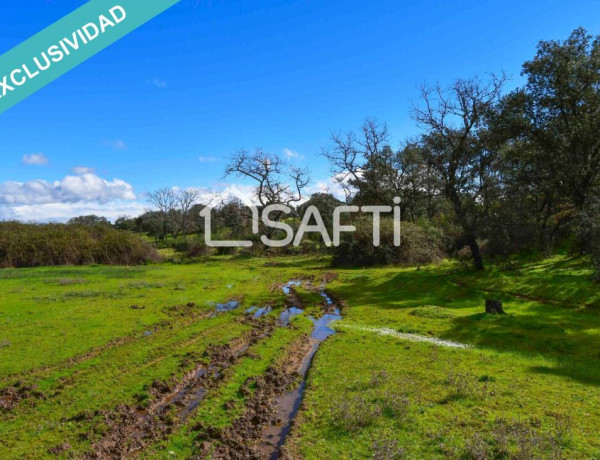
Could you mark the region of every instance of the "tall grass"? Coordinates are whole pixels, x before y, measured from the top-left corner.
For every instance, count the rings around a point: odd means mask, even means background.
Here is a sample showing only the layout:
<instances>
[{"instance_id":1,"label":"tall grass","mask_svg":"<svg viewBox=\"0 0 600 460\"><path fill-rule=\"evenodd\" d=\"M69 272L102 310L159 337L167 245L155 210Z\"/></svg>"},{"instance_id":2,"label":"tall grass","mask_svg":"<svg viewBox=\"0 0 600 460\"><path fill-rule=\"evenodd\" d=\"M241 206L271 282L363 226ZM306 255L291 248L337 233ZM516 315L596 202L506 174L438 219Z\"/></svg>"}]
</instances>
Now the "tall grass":
<instances>
[{"instance_id":1,"label":"tall grass","mask_svg":"<svg viewBox=\"0 0 600 460\"><path fill-rule=\"evenodd\" d=\"M75 224L26 224L18 222L0 222L0 268L12 268L60 265L81 265L96 264L119 265L138 265L158 258L156 251L140 237L129 232L115 229L109 226L87 226Z\"/></svg>"}]
</instances>

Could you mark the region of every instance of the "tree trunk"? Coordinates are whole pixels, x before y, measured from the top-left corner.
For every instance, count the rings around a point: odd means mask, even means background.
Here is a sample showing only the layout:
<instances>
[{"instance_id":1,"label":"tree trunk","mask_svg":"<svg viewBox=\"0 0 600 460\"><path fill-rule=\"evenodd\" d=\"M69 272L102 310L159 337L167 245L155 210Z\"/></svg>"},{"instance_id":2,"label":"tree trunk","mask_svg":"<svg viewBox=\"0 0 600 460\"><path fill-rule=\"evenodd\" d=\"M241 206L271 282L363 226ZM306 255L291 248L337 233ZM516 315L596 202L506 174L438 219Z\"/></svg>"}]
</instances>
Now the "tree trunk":
<instances>
[{"instance_id":1,"label":"tree trunk","mask_svg":"<svg viewBox=\"0 0 600 460\"><path fill-rule=\"evenodd\" d=\"M484 270L484 266L481 254L480 249L477 242L475 237L471 235L467 235L467 241L469 246L472 254L474 266L476 270Z\"/></svg>"},{"instance_id":2,"label":"tree trunk","mask_svg":"<svg viewBox=\"0 0 600 460\"><path fill-rule=\"evenodd\" d=\"M486 299L486 305L485 303L486 313L489 314L506 314L504 310L503 309L502 302L497 300L490 299Z\"/></svg>"}]
</instances>

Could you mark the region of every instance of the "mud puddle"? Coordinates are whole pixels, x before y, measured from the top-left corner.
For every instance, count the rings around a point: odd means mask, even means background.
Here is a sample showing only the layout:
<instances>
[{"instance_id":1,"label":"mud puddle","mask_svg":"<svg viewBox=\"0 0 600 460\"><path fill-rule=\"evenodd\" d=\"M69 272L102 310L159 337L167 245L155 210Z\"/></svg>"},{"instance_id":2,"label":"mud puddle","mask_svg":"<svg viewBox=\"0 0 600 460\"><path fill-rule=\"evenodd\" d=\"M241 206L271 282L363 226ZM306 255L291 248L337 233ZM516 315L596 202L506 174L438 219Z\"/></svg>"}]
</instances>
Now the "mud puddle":
<instances>
[{"instance_id":1,"label":"mud puddle","mask_svg":"<svg viewBox=\"0 0 600 460\"><path fill-rule=\"evenodd\" d=\"M293 317L303 314L304 310L301 309L294 306L286 309L282 312L278 318L277 323L279 326L284 327L288 325Z\"/></svg>"},{"instance_id":2,"label":"mud puddle","mask_svg":"<svg viewBox=\"0 0 600 460\"><path fill-rule=\"evenodd\" d=\"M197 439L199 456L193 458L234 459L277 459L281 457L282 447L291 431L294 418L301 406L306 386L307 375L320 344L335 332L331 327L332 322L341 319L340 311L335 300L326 293L324 286L318 287L306 284L312 289L318 289L325 301L323 307L324 315L318 319L310 318L314 324L311 336L305 336L289 348L285 363L271 366L260 376L248 379L239 391L244 395L248 388L254 388L254 393L247 401L243 414L224 430L217 430L200 424L196 427L199 432ZM281 287L287 296L287 307L279 316L277 322L278 326L287 326L293 317L305 313L299 298L293 290L304 282L293 280Z\"/></svg>"},{"instance_id":3,"label":"mud puddle","mask_svg":"<svg viewBox=\"0 0 600 460\"><path fill-rule=\"evenodd\" d=\"M276 398L275 403L275 423L264 427L262 438L259 444L259 449L262 458L267 458L271 460L276 460L280 457L281 449L291 430L293 421L301 405L306 387L306 380L309 369L321 343L334 334L335 330L330 327L331 323L342 319L340 309L335 307L331 313L326 313L321 317L317 319L310 317L314 325L309 344L308 350L296 371L302 381L293 389ZM336 304L326 292L322 286L319 293L325 300L327 310ZM303 310L292 307L282 314L293 311L296 315ZM289 295L292 286L287 286Z\"/></svg>"},{"instance_id":4,"label":"mud puddle","mask_svg":"<svg viewBox=\"0 0 600 460\"><path fill-rule=\"evenodd\" d=\"M269 306L263 307L258 308L260 307L253 306L248 309L245 313L248 314L253 314L254 319L255 318L259 318L267 315L273 311L273 308Z\"/></svg>"},{"instance_id":5,"label":"mud puddle","mask_svg":"<svg viewBox=\"0 0 600 460\"><path fill-rule=\"evenodd\" d=\"M119 405L115 410L98 414L109 429L102 438L94 443L87 458L125 458L133 456L146 447L165 437L189 417L205 397L207 392L219 385L226 369L235 364L247 351L250 346L272 335L276 327L286 327L293 317L305 313L300 301L293 289L303 282L294 279L282 287L287 297L286 308L275 318L261 318L273 312L270 306L249 308L241 321L252 323L253 329L245 338L226 345L213 347L206 352L208 364L200 364L177 382L173 383L155 382L150 391L151 404L146 408ZM332 322L342 318L336 302L325 291L324 287L309 286L320 291L324 299L323 309L324 315L318 319L312 318L314 326L310 337L306 336L289 351L285 364L276 367L272 366L262 375L248 380L240 389L241 393L252 394L246 405L244 413L228 429L215 431L198 423L198 451L209 453L213 458L234 459L266 458L275 459L280 458L281 449L292 428L293 421L301 405L306 386L306 378L314 357L321 343L336 332L330 327ZM233 300L223 304L214 304L216 314L233 310L240 306L239 301Z\"/></svg>"},{"instance_id":6,"label":"mud puddle","mask_svg":"<svg viewBox=\"0 0 600 460\"><path fill-rule=\"evenodd\" d=\"M218 303L214 304L215 312L216 313L223 313L231 311L238 308L240 306L240 302L237 300L233 300L228 302L222 303Z\"/></svg>"}]
</instances>

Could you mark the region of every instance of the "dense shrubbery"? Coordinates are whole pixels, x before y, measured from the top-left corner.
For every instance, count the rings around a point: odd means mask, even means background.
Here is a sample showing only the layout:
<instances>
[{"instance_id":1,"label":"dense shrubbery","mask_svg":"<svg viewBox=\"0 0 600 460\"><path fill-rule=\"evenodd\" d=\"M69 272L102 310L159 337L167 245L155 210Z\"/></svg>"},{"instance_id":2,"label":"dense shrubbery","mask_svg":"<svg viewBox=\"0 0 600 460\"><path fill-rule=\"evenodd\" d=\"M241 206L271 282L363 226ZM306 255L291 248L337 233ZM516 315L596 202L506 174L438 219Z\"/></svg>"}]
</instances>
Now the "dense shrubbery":
<instances>
[{"instance_id":1,"label":"dense shrubbery","mask_svg":"<svg viewBox=\"0 0 600 460\"><path fill-rule=\"evenodd\" d=\"M0 268L63 265L108 264L111 265L132 265L141 264L158 258L156 251L138 236L128 232L114 229L110 226L102 225L93 226L76 224L26 224L15 222L0 222Z\"/></svg>"},{"instance_id":2,"label":"dense shrubbery","mask_svg":"<svg viewBox=\"0 0 600 460\"><path fill-rule=\"evenodd\" d=\"M442 246L439 236L433 232L408 222L403 222L401 229L401 245L397 247L393 245L394 239L393 221L389 219L382 219L380 233L380 246L376 247L373 244L373 229L372 218L360 218L351 223L356 226L356 232L342 234L341 244L333 250L333 264L337 266L354 265L365 266L391 264L422 265L438 261L444 257Z\"/></svg>"},{"instance_id":3,"label":"dense shrubbery","mask_svg":"<svg viewBox=\"0 0 600 460\"><path fill-rule=\"evenodd\" d=\"M590 255L591 260L594 270L594 279L600 283L600 198L591 202L582 213L580 213L577 219L578 249L582 252Z\"/></svg>"}]
</instances>

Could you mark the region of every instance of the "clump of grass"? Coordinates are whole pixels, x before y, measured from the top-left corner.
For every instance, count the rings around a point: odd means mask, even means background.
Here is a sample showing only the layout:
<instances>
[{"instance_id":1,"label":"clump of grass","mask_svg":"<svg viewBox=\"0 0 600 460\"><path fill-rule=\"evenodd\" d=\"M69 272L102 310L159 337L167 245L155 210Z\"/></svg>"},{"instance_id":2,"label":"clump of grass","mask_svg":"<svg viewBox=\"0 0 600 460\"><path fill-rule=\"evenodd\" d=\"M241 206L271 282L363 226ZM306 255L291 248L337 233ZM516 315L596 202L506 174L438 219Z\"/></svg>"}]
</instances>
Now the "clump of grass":
<instances>
[{"instance_id":1,"label":"clump of grass","mask_svg":"<svg viewBox=\"0 0 600 460\"><path fill-rule=\"evenodd\" d=\"M406 453L405 449L400 447L398 441L394 439L384 437L374 441L372 446L373 454L373 460L400 460L406 458Z\"/></svg>"},{"instance_id":2,"label":"clump of grass","mask_svg":"<svg viewBox=\"0 0 600 460\"><path fill-rule=\"evenodd\" d=\"M57 284L60 286L65 286L76 285L85 284L88 282L84 279L80 278L62 278L58 280Z\"/></svg>"},{"instance_id":3,"label":"clump of grass","mask_svg":"<svg viewBox=\"0 0 600 460\"><path fill-rule=\"evenodd\" d=\"M92 298L99 297L104 293L97 291L86 290L84 291L72 291L64 293L62 297L65 299L80 298Z\"/></svg>"},{"instance_id":4,"label":"clump of grass","mask_svg":"<svg viewBox=\"0 0 600 460\"><path fill-rule=\"evenodd\" d=\"M370 382L369 382L371 387L376 387L384 383L388 380L388 374L385 370L381 370L379 371L373 371L371 374Z\"/></svg>"},{"instance_id":5,"label":"clump of grass","mask_svg":"<svg viewBox=\"0 0 600 460\"><path fill-rule=\"evenodd\" d=\"M408 412L410 406L410 402L409 398L402 394L390 391L389 391L384 394L383 402L385 411L394 418L404 420L407 418Z\"/></svg>"},{"instance_id":6,"label":"clump of grass","mask_svg":"<svg viewBox=\"0 0 600 460\"><path fill-rule=\"evenodd\" d=\"M343 398L337 401L335 405L331 408L332 417L335 425L347 431L354 431L371 425L377 417L381 415L382 411L380 406L369 402L361 396L356 396L352 398Z\"/></svg>"},{"instance_id":7,"label":"clump of grass","mask_svg":"<svg viewBox=\"0 0 600 460\"><path fill-rule=\"evenodd\" d=\"M160 283L151 283L144 281L133 281L135 282L131 282L126 286L130 289L159 289L164 287L164 284Z\"/></svg>"},{"instance_id":8,"label":"clump of grass","mask_svg":"<svg viewBox=\"0 0 600 460\"><path fill-rule=\"evenodd\" d=\"M554 428L548 431L543 430L539 419L533 418L528 421L497 419L491 432L491 438L487 440L478 432L466 439L461 457L470 460L502 459L506 458L517 459L544 458L558 459L563 458L564 448L569 444L571 436L571 419L567 417L556 417Z\"/></svg>"},{"instance_id":9,"label":"clump of grass","mask_svg":"<svg viewBox=\"0 0 600 460\"><path fill-rule=\"evenodd\" d=\"M451 318L455 316L453 312L447 308L431 305L424 305L412 310L409 314L413 316L431 319L444 319Z\"/></svg>"},{"instance_id":10,"label":"clump of grass","mask_svg":"<svg viewBox=\"0 0 600 460\"><path fill-rule=\"evenodd\" d=\"M449 387L449 393L443 402L445 402L462 399L485 399L489 394L489 384L493 381L493 377L485 376L482 378L478 378L473 374L466 372L449 372L445 381L445 385Z\"/></svg>"},{"instance_id":11,"label":"clump of grass","mask_svg":"<svg viewBox=\"0 0 600 460\"><path fill-rule=\"evenodd\" d=\"M488 442L477 432L475 435L467 439L465 443L464 454L460 457L466 460L485 460L493 458L492 450Z\"/></svg>"}]
</instances>

